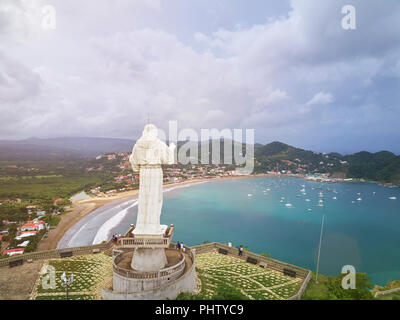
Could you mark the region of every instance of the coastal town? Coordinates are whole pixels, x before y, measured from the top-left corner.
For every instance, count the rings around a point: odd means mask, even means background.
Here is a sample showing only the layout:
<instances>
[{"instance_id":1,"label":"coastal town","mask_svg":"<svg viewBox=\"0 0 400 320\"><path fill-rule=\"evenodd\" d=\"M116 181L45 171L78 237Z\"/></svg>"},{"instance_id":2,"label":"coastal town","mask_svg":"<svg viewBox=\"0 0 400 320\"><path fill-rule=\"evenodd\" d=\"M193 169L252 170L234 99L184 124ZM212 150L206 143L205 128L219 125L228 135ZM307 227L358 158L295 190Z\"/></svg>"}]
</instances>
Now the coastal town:
<instances>
[{"instance_id":1,"label":"coastal town","mask_svg":"<svg viewBox=\"0 0 400 320\"><path fill-rule=\"evenodd\" d=\"M82 192L88 197L112 198L121 193L137 190L139 186L139 175L133 172L129 160L130 153L119 152L102 154L84 162L80 169L87 177L88 183L84 183L81 188L73 191L46 194L30 195L22 196L18 194L14 197L0 198L0 237L2 257L10 256L35 251L39 243L50 229L55 228L61 220L64 214L70 212L74 201L74 194ZM164 166L164 185L176 184L213 179L222 179L243 177L234 165L194 164L178 164ZM255 164L255 176L289 176L303 178L314 181L330 183L352 181L352 178L332 175L327 172L318 173L315 167L310 171L311 166L297 157L294 161L284 160L266 164L257 160ZM54 181L58 179L63 183L68 169L65 165L51 169L10 163L2 169L3 179L21 179L25 181ZM329 163L329 156L324 155L327 161L318 163L322 171L337 164L337 159ZM339 160L341 165L347 165L346 161ZM99 179L92 182L94 176Z\"/></svg>"}]
</instances>

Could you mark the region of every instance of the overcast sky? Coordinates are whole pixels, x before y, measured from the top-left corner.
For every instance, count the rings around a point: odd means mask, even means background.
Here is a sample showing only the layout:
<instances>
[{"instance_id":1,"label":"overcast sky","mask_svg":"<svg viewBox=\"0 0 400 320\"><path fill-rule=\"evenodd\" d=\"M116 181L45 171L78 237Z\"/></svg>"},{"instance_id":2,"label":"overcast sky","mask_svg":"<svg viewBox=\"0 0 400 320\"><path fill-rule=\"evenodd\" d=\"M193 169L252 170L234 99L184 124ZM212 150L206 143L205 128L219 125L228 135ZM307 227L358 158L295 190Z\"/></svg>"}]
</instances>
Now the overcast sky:
<instances>
[{"instance_id":1,"label":"overcast sky","mask_svg":"<svg viewBox=\"0 0 400 320\"><path fill-rule=\"evenodd\" d=\"M281 0L277 1L255 0L46 0L0 0L0 139L17 139L33 137L88 136L138 138L150 114L151 122L166 130L169 120L178 120L178 129L189 128L255 128L255 142L266 143L277 140L299 147L325 152L335 151L345 153L363 150L376 151L385 149L400 153L400 0ZM356 30L344 30L341 25L343 5L352 4L356 9ZM56 30L43 29L43 6L51 4L56 10Z\"/></svg>"}]
</instances>

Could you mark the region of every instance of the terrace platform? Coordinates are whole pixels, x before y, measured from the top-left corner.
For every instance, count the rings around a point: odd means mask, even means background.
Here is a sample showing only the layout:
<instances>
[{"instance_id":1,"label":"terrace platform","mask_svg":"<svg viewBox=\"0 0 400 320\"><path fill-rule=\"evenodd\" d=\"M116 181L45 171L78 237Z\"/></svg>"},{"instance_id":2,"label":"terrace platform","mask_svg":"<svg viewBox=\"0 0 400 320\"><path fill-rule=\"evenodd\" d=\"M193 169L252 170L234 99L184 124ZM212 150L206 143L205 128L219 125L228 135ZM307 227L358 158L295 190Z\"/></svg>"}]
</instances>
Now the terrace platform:
<instances>
[{"instance_id":1,"label":"terrace platform","mask_svg":"<svg viewBox=\"0 0 400 320\"><path fill-rule=\"evenodd\" d=\"M143 300L172 299L182 292L193 292L196 288L195 255L195 250L186 247L184 253L173 249L164 249L167 262L163 269L155 271L142 271L133 269L130 263L135 253L133 249L127 250L122 250L115 255L113 263L113 282L111 287L102 289L102 299L109 300Z\"/></svg>"}]
</instances>

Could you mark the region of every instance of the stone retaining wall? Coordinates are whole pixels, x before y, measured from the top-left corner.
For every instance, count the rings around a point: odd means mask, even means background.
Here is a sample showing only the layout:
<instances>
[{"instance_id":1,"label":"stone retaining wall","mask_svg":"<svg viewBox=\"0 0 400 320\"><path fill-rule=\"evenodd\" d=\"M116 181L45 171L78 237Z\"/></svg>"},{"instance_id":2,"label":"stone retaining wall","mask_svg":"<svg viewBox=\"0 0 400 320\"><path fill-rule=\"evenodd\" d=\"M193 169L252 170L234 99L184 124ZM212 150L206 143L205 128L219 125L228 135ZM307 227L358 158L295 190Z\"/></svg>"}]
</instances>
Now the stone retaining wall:
<instances>
[{"instance_id":1,"label":"stone retaining wall","mask_svg":"<svg viewBox=\"0 0 400 320\"><path fill-rule=\"evenodd\" d=\"M34 260L49 259L60 258L62 253L71 252L75 255L90 254L94 252L92 251L97 249L101 251L104 251L112 247L113 244L111 240L101 244L85 246L75 247L60 249L49 250L45 251L33 252L20 255L16 255L6 258L0 259L0 267L8 266L10 262L22 259L24 262L30 259Z\"/></svg>"},{"instance_id":2,"label":"stone retaining wall","mask_svg":"<svg viewBox=\"0 0 400 320\"><path fill-rule=\"evenodd\" d=\"M374 298L377 298L381 296L389 295L397 292L400 292L400 288L393 288L395 289L391 289L383 291L377 291L374 296L376 297Z\"/></svg>"}]
</instances>

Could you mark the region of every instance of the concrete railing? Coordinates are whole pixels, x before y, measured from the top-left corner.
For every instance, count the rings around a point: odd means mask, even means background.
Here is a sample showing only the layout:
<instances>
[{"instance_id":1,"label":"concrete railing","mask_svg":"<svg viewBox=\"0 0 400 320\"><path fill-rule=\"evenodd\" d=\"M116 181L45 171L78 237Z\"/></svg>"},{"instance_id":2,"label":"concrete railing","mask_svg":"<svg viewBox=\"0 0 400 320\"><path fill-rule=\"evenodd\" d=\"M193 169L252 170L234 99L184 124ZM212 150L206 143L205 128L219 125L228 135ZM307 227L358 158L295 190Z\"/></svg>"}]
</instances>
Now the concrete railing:
<instances>
[{"instance_id":1,"label":"concrete railing","mask_svg":"<svg viewBox=\"0 0 400 320\"><path fill-rule=\"evenodd\" d=\"M103 251L111 248L113 244L111 240L107 242L95 245L84 246L58 249L43 251L28 253L20 255L15 255L11 257L7 258L0 259L0 267L4 266L8 266L11 261L21 260L26 261L31 259L34 260L49 259L60 258L62 255L62 253L71 252L75 255L88 254L93 253L93 250L96 249Z\"/></svg>"},{"instance_id":2,"label":"concrete railing","mask_svg":"<svg viewBox=\"0 0 400 320\"><path fill-rule=\"evenodd\" d=\"M300 288L297 293L293 296L287 299L288 300L300 300L302 296L308 285L309 281L310 281L312 276L312 272L310 271L309 271Z\"/></svg>"},{"instance_id":3,"label":"concrete railing","mask_svg":"<svg viewBox=\"0 0 400 320\"><path fill-rule=\"evenodd\" d=\"M169 246L170 238L166 238L162 237L156 238L152 237L154 238L122 238L118 239L118 245L128 248L130 247L133 248L153 248L151 249L160 248L168 248Z\"/></svg>"},{"instance_id":4,"label":"concrete railing","mask_svg":"<svg viewBox=\"0 0 400 320\"><path fill-rule=\"evenodd\" d=\"M125 236L118 239L118 246L129 248L150 248L154 249L159 248L167 248L170 246L170 242L172 237L174 226L172 225L167 228L164 235L133 235L132 232L134 231L135 227L133 224L125 234Z\"/></svg>"},{"instance_id":5,"label":"concrete railing","mask_svg":"<svg viewBox=\"0 0 400 320\"><path fill-rule=\"evenodd\" d=\"M395 289L391 289L383 291L379 291L375 292L374 297L377 298L381 296L389 295L397 292L400 292L400 288L393 288Z\"/></svg>"},{"instance_id":6,"label":"concrete railing","mask_svg":"<svg viewBox=\"0 0 400 320\"><path fill-rule=\"evenodd\" d=\"M172 278L178 278L183 272L185 268L185 257L181 252L181 259L178 264L167 268L162 269L158 271L150 272L144 272L129 270L118 267L118 263L122 260L124 253L121 253L114 257L113 267L113 271L119 275L127 278L138 279L154 279L167 277Z\"/></svg>"},{"instance_id":7,"label":"concrete railing","mask_svg":"<svg viewBox=\"0 0 400 320\"><path fill-rule=\"evenodd\" d=\"M204 244L194 246L191 248L195 248L197 253L201 253L220 248L228 251L228 253L237 256L237 257L245 260L249 257L256 259L260 262L261 261L266 263L268 267L276 270L281 271L286 268L295 271L297 275L303 278L307 277L310 271L306 269L287 263L267 257L251 252L244 250L241 256L238 256L238 249L234 247L231 247L227 245L215 242Z\"/></svg>"}]
</instances>

